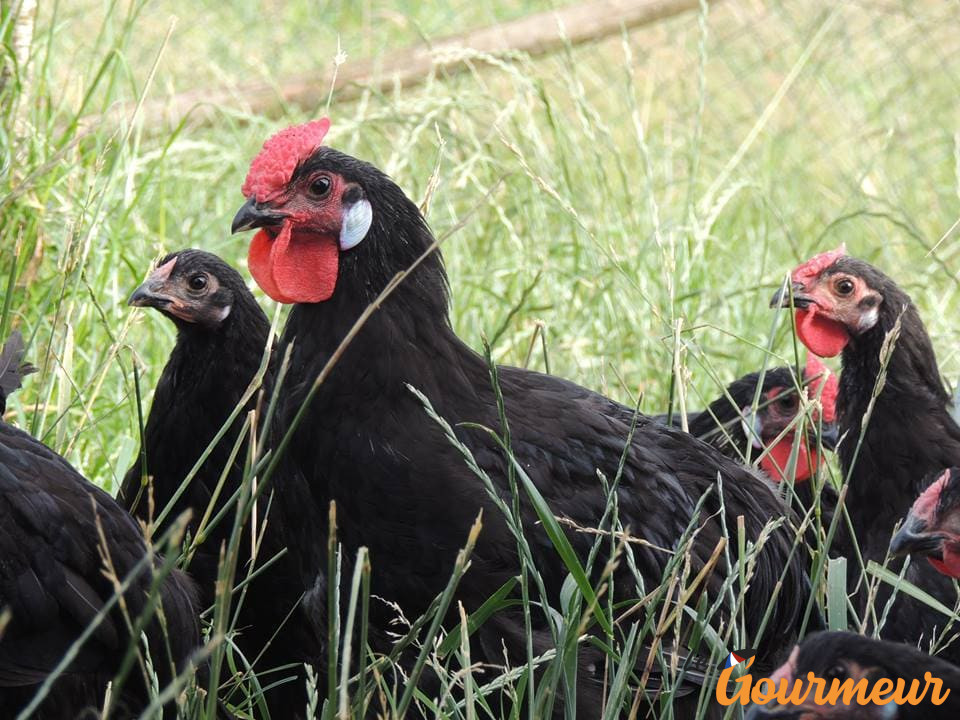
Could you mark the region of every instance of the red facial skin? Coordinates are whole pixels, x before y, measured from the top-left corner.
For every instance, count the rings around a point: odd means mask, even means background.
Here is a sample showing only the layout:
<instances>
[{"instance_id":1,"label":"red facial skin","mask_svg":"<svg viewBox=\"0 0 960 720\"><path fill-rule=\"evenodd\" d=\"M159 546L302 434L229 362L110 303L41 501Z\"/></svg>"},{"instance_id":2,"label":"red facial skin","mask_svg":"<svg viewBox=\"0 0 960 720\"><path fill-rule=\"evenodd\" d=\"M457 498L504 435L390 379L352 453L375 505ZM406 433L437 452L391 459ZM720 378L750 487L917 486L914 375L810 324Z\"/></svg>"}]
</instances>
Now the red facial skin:
<instances>
[{"instance_id":1,"label":"red facial skin","mask_svg":"<svg viewBox=\"0 0 960 720\"><path fill-rule=\"evenodd\" d=\"M325 301L333 294L338 276L339 262L339 235L343 211L341 199L346 185L342 177L331 173L317 173L327 177L332 184L325 199L311 199L308 189L318 176L309 176L285 189L271 201L272 205L283 210L286 217L279 228L270 227L259 230L251 242L248 259L251 274L264 291L276 301L286 303L313 303Z\"/></svg>"},{"instance_id":2,"label":"red facial skin","mask_svg":"<svg viewBox=\"0 0 960 720\"><path fill-rule=\"evenodd\" d=\"M784 388L776 387L769 390L763 397L760 403L766 406L763 410L763 421L764 435L761 439L769 448L760 461L760 465L770 478L779 483L785 479L783 473L787 468L793 449L795 432L789 431L775 444L769 447L768 443L773 441L794 421L799 407L797 395ZM798 452L794 477L796 483L808 480L819 465L820 459L816 451L809 452L806 443L801 443Z\"/></svg>"},{"instance_id":3,"label":"red facial skin","mask_svg":"<svg viewBox=\"0 0 960 720\"><path fill-rule=\"evenodd\" d=\"M779 483L785 480L784 474L793 451L795 432L790 431L773 445L769 446L794 420L799 408L796 395L792 394L783 398L789 405L777 399L788 389L776 387L767 392L762 401L766 406L763 419L764 435L761 439L769 449L760 460L760 466L770 478ZM824 422L834 422L836 413L837 378L817 358L810 355L803 374L808 383L806 391L809 399L819 398L823 410L814 413L814 421L821 413ZM802 482L810 479L822 463L821 455L814 444L803 442L798 448L793 482Z\"/></svg>"},{"instance_id":4,"label":"red facial skin","mask_svg":"<svg viewBox=\"0 0 960 720\"><path fill-rule=\"evenodd\" d=\"M248 266L256 281L271 298L282 303L316 303L330 299L335 289L339 268L339 234L343 219L342 198L347 185L343 178L333 173L321 171L292 180L296 169L317 150L330 126L329 118L287 128L268 139L252 163L242 189L244 195L282 215L284 219L280 225L261 229L252 239L248 256ZM311 188L321 176L330 181L329 189L320 196Z\"/></svg>"},{"instance_id":5,"label":"red facial skin","mask_svg":"<svg viewBox=\"0 0 960 720\"><path fill-rule=\"evenodd\" d=\"M817 255L795 269L790 275L795 287L794 298L802 295L808 306L796 309L796 326L798 337L811 352L821 357L832 357L840 354L849 342L851 337L870 328L876 321L876 306L866 312L861 309L860 301L871 295L880 297L857 276L838 272L824 274L837 260L845 255L845 249L841 249Z\"/></svg>"},{"instance_id":6,"label":"red facial skin","mask_svg":"<svg viewBox=\"0 0 960 720\"><path fill-rule=\"evenodd\" d=\"M960 580L960 538L956 538L953 542L949 543L945 542L943 548L943 561L936 558L927 558L931 565L940 573Z\"/></svg>"},{"instance_id":7,"label":"red facial skin","mask_svg":"<svg viewBox=\"0 0 960 720\"><path fill-rule=\"evenodd\" d=\"M821 357L832 357L838 355L849 340L849 335L845 327L825 315L819 301L806 309L796 309L796 323L797 333L801 340L812 353ZM791 280L806 287L812 287L817 283L820 273L845 254L845 250L841 248L836 250L816 255L791 273Z\"/></svg>"}]
</instances>

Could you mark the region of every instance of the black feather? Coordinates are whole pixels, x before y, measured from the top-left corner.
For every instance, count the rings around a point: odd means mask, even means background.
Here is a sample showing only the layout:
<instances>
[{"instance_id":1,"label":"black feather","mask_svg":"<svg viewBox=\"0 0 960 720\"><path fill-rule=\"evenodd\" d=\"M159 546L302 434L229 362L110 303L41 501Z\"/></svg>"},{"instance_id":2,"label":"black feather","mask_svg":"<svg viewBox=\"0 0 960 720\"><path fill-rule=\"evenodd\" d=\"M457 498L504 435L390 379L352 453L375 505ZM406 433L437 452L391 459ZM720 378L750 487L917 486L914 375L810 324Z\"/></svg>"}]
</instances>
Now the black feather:
<instances>
[{"instance_id":1,"label":"black feather","mask_svg":"<svg viewBox=\"0 0 960 720\"><path fill-rule=\"evenodd\" d=\"M28 435L0 421L0 607L11 611L11 619L0 640L0 715L11 718L26 704L84 629L114 594L113 582L106 577L102 552L107 552L118 578L135 577L124 597L126 610L134 621L145 612L154 569L160 567L160 558L143 562L148 550L134 520L108 495L78 474L64 459ZM35 717L66 720L79 716L84 709L101 707L107 682L114 676L131 640L119 603L108 614L55 685ZM163 581L159 591L167 633L154 615L145 629L161 688L166 686L199 643L195 586L185 575L174 569ZM140 669L134 669L119 698L120 712L136 714L148 701ZM100 542L101 529L107 547Z\"/></svg>"},{"instance_id":2,"label":"black feather","mask_svg":"<svg viewBox=\"0 0 960 720\"><path fill-rule=\"evenodd\" d=\"M6 400L10 394L21 387L23 376L35 372L36 368L31 364L23 362L23 356L25 349L22 336L19 331L14 331L9 336L0 353L0 417L6 410Z\"/></svg>"}]
</instances>

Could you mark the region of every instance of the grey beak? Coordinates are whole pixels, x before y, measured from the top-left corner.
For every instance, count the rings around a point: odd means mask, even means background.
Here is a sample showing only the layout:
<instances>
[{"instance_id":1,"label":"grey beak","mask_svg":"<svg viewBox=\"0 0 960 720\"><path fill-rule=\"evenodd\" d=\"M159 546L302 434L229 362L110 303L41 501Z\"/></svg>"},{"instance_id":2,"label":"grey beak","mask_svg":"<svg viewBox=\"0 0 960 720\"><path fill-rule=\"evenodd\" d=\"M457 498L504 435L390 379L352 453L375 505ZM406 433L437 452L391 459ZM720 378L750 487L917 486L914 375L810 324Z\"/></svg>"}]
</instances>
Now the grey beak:
<instances>
[{"instance_id":1,"label":"grey beak","mask_svg":"<svg viewBox=\"0 0 960 720\"><path fill-rule=\"evenodd\" d=\"M938 557L942 555L943 536L935 532L927 532L927 523L917 518L911 512L901 528L893 538L890 545L890 552L897 557L909 554Z\"/></svg>"},{"instance_id":2,"label":"grey beak","mask_svg":"<svg viewBox=\"0 0 960 720\"><path fill-rule=\"evenodd\" d=\"M801 283L797 282L793 282L791 287L792 291L793 307L800 309L808 307L813 302L812 298L804 294L805 286ZM780 287L774 294L771 299L770 304L770 308L790 307L791 294L786 287Z\"/></svg>"},{"instance_id":3,"label":"grey beak","mask_svg":"<svg viewBox=\"0 0 960 720\"><path fill-rule=\"evenodd\" d=\"M231 234L256 228L278 225L283 221L285 215L259 205L254 197L250 197L238 211L231 224Z\"/></svg>"},{"instance_id":4,"label":"grey beak","mask_svg":"<svg viewBox=\"0 0 960 720\"><path fill-rule=\"evenodd\" d=\"M172 299L159 293L151 286L156 284L148 280L136 288L126 303L130 306L162 308L172 302Z\"/></svg>"},{"instance_id":5,"label":"grey beak","mask_svg":"<svg viewBox=\"0 0 960 720\"><path fill-rule=\"evenodd\" d=\"M839 429L836 423L822 423L820 431L820 436L821 444L823 448L831 451L835 450L839 441L840 437Z\"/></svg>"}]
</instances>

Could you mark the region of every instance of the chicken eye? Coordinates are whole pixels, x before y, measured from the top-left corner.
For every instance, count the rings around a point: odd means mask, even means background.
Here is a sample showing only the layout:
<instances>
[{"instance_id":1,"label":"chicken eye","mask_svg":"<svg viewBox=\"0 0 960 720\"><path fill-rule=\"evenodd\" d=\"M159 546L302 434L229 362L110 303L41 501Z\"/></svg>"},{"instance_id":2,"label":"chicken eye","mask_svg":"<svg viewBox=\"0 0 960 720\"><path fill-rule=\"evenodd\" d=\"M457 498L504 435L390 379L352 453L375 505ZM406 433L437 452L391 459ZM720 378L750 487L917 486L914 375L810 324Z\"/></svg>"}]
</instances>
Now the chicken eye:
<instances>
[{"instance_id":1,"label":"chicken eye","mask_svg":"<svg viewBox=\"0 0 960 720\"><path fill-rule=\"evenodd\" d=\"M839 278L835 284L835 289L838 294L842 296L848 296L854 291L855 287L853 282L847 278Z\"/></svg>"},{"instance_id":2,"label":"chicken eye","mask_svg":"<svg viewBox=\"0 0 960 720\"><path fill-rule=\"evenodd\" d=\"M779 397L777 403L782 410L791 411L796 409L798 400L797 396L793 394L786 394Z\"/></svg>"},{"instance_id":3,"label":"chicken eye","mask_svg":"<svg viewBox=\"0 0 960 720\"><path fill-rule=\"evenodd\" d=\"M832 667L825 673L824 678L828 683L835 679L841 681L845 680L848 676L848 674L845 667L841 665L836 665Z\"/></svg>"},{"instance_id":4,"label":"chicken eye","mask_svg":"<svg viewBox=\"0 0 960 720\"><path fill-rule=\"evenodd\" d=\"M208 283L206 276L202 274L198 274L191 277L188 282L189 288L195 291L200 291L206 288Z\"/></svg>"},{"instance_id":5,"label":"chicken eye","mask_svg":"<svg viewBox=\"0 0 960 720\"><path fill-rule=\"evenodd\" d=\"M330 191L332 182L328 176L319 176L312 181L309 188L310 194L316 198L324 198Z\"/></svg>"}]
</instances>

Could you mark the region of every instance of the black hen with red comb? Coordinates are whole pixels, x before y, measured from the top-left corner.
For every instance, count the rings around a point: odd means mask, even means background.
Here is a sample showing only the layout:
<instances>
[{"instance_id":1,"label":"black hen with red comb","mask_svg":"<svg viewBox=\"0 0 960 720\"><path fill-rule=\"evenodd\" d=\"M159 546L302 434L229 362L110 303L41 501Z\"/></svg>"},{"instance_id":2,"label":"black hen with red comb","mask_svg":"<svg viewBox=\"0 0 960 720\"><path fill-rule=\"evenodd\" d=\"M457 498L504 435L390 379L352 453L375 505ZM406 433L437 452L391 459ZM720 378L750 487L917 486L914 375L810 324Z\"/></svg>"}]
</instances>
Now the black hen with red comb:
<instances>
[{"instance_id":1,"label":"black hen with red comb","mask_svg":"<svg viewBox=\"0 0 960 720\"><path fill-rule=\"evenodd\" d=\"M422 392L490 479L498 496L510 501L508 462L499 444L476 424L503 432L487 363L454 334L449 321L447 278L439 252L425 254L435 240L418 208L393 181L372 165L321 145L321 128L281 132L263 152L301 155L253 165L271 168L267 176L247 177L248 200L234 219L234 230L259 228L248 258L253 276L273 298L294 304L280 344L293 350L283 401L287 423L358 318L397 274L419 263L370 316L320 385L287 450L306 475L319 509L336 500L340 537L349 556L365 545L371 551L373 594L397 603L409 618L417 617L445 587L472 524L482 510L483 526L470 567L458 587L457 598L470 613L520 571L517 543L503 514L410 387ZM658 585L674 548L691 520L700 527L690 550L693 577L704 566L722 534L721 512L732 529L742 516L747 539L755 543L766 522L784 511L769 487L752 472L684 433L640 415L630 443L630 418L609 399L562 379L518 368L500 367L498 371L514 457L555 514L586 528L601 525L609 500L598 472L613 481L623 458L623 472L615 488L620 522L652 545L632 547L633 563L647 590ZM752 635L767 621L765 636L755 638L761 662L771 663L785 639L796 634L805 603L807 583L790 532L783 525L773 530L757 556L756 572L746 593L745 624ZM504 648L512 664L526 662L522 614L503 610L484 623L472 637L472 659L502 665ZM550 604L559 608L568 571L523 492L518 506L526 536ZM577 717L596 717L603 707L603 667L584 663L577 677ZM614 573L616 599L629 601L645 594L624 562ZM595 536L568 528L566 536L583 563L587 560ZM538 613L533 617L535 654L550 649L548 621ZM396 611L378 605L372 608L373 635L385 636ZM705 589L716 600L728 571L722 558L716 571L706 575ZM764 617L773 593L780 593L769 617ZM709 492L701 512L695 515L696 501ZM722 508L716 476L724 477Z\"/></svg>"},{"instance_id":2,"label":"black hen with red comb","mask_svg":"<svg viewBox=\"0 0 960 720\"><path fill-rule=\"evenodd\" d=\"M839 427L843 441L837 449L848 485L846 504L863 559L884 562L895 527L927 484L945 468L960 464L960 429L950 413L950 398L941 379L931 341L912 299L879 269L840 250L818 255L793 271L791 293L776 293L772 305L795 305L798 336L811 351L823 355L843 354L837 405ZM929 643L935 631L944 631L948 618L900 592L881 632L884 639ZM953 583L925 563L912 563L906 578L952 608L958 598ZM899 334L887 361L885 382L879 387L885 339L899 325ZM960 660L960 641L948 644L943 654L954 661ZM890 586L882 582L875 606L883 607L890 593ZM855 561L849 564L852 582L860 573ZM872 413L865 428L862 423L872 401Z\"/></svg>"},{"instance_id":3,"label":"black hen with red comb","mask_svg":"<svg viewBox=\"0 0 960 720\"><path fill-rule=\"evenodd\" d=\"M824 411L817 414L819 427L807 427L807 435L794 452L797 428L804 426L795 373L785 366L745 375L729 385L723 395L714 400L705 410L691 414L688 418L688 432L715 447L729 457L740 462L756 461L773 481L780 482L787 478L791 457L795 455L793 472L788 475L798 484L807 481L814 475L823 461L818 447L833 451L837 440L835 417L836 377L812 356L803 374L804 392L810 400L820 400ZM679 427L679 418L675 414L671 422ZM654 418L665 423L666 415L658 415Z\"/></svg>"},{"instance_id":4,"label":"black hen with red comb","mask_svg":"<svg viewBox=\"0 0 960 720\"><path fill-rule=\"evenodd\" d=\"M688 432L713 446L737 462L750 461L759 466L770 480L778 484L789 481L789 489L783 490L797 512L798 522L809 514L807 540L812 548L819 548L825 540L836 509L838 494L829 480L815 481L818 470L825 461L821 450L834 450L838 439L835 412L837 378L812 354L803 371L803 391L809 400L817 400L821 407L808 419L803 412L795 373L790 368L780 367L748 374L730 384L722 394L705 409L688 417ZM850 547L845 525L840 523L830 544L831 554L845 553ZM665 422L666 416L656 416L657 421ZM797 431L801 427L805 432L798 437ZM675 415L672 423L680 425Z\"/></svg>"}]
</instances>

